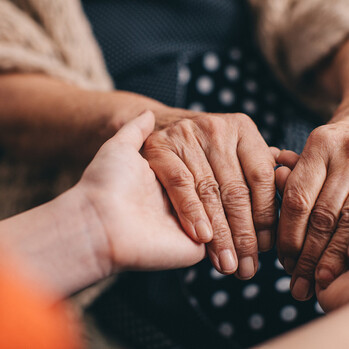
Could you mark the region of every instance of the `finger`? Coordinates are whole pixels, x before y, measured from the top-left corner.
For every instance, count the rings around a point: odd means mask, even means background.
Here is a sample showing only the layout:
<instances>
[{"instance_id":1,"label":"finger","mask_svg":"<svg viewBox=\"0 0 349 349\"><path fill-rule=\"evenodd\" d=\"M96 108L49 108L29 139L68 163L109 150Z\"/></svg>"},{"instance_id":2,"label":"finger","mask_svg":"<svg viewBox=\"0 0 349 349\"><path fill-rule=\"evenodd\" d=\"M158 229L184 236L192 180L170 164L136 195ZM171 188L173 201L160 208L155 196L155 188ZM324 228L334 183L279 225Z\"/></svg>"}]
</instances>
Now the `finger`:
<instances>
[{"instance_id":1,"label":"finger","mask_svg":"<svg viewBox=\"0 0 349 349\"><path fill-rule=\"evenodd\" d=\"M206 155L198 142L196 148L189 151L184 148L184 158L185 164L194 176L196 191L200 199L203 204L211 224L213 232L213 237L211 242L207 246L208 253L213 264L217 270L225 274L231 274L236 271L238 264L236 252L233 241L231 229L227 221L225 208L221 198L224 198L224 186L221 173L229 173L229 181L231 181L235 172L229 171L232 168L231 161L225 161L221 164L218 173L212 158ZM214 151L218 156L221 160L221 153L217 151Z\"/></svg>"},{"instance_id":2,"label":"finger","mask_svg":"<svg viewBox=\"0 0 349 349\"><path fill-rule=\"evenodd\" d=\"M349 201L348 198L342 208L339 221L334 234L331 240L321 258L316 268L315 279L321 289L325 289L340 275L347 270L348 262L349 231Z\"/></svg>"},{"instance_id":3,"label":"finger","mask_svg":"<svg viewBox=\"0 0 349 349\"><path fill-rule=\"evenodd\" d=\"M154 148L155 149L145 151L145 155L151 167L166 190L169 197L184 230L193 240L205 243L211 241L213 234L210 221L207 216L205 209L197 194L193 175L180 158L169 149Z\"/></svg>"},{"instance_id":4,"label":"finger","mask_svg":"<svg viewBox=\"0 0 349 349\"><path fill-rule=\"evenodd\" d=\"M144 142L154 129L155 123L155 117L152 111L147 110L140 115L123 126L117 133L109 142L124 143L129 144L138 150L141 148Z\"/></svg>"},{"instance_id":5,"label":"finger","mask_svg":"<svg viewBox=\"0 0 349 349\"><path fill-rule=\"evenodd\" d=\"M309 217L317 199L327 175L327 165L319 152L314 149L310 151L305 149L300 159L292 172L289 176L284 191L278 230L278 236L277 243L279 258L288 272L291 272L299 255L302 248L307 229ZM285 257L287 259L284 263Z\"/></svg>"},{"instance_id":6,"label":"finger","mask_svg":"<svg viewBox=\"0 0 349 349\"><path fill-rule=\"evenodd\" d=\"M277 158L276 157L276 162L279 164L286 166L292 170L293 170L297 163L300 157L298 154L292 151L286 150L281 150L279 154Z\"/></svg>"},{"instance_id":7,"label":"finger","mask_svg":"<svg viewBox=\"0 0 349 349\"><path fill-rule=\"evenodd\" d=\"M208 246L208 251L209 255L218 253L225 248L226 241L232 236L239 263L238 272L237 276L242 279L249 279L253 277L257 270L258 264L258 248L256 236L254 228L251 207L250 192L243 175L237 154L224 152L221 147L216 147L222 151L210 151L206 155L213 170L216 179L219 185L222 209L226 216L229 223L229 227L230 237L226 234L215 234L213 240Z\"/></svg>"},{"instance_id":8,"label":"finger","mask_svg":"<svg viewBox=\"0 0 349 349\"><path fill-rule=\"evenodd\" d=\"M286 184L288 178L291 173L291 171L288 167L284 166L276 169L275 174L275 178L276 186L278 190L281 194L283 194Z\"/></svg>"},{"instance_id":9,"label":"finger","mask_svg":"<svg viewBox=\"0 0 349 349\"><path fill-rule=\"evenodd\" d=\"M337 165L335 172L329 172L327 179L311 213L309 221L307 233L302 251L292 275L291 288L293 297L299 300L304 300L308 299L312 296L314 283L315 269L335 230L340 214L342 208L345 202L349 188L349 183L341 187L337 185L343 177L338 171ZM342 238L340 233L336 237L334 245L337 239ZM286 262L286 268L288 272L292 272L289 268ZM344 245L344 254L346 257L346 248Z\"/></svg>"},{"instance_id":10,"label":"finger","mask_svg":"<svg viewBox=\"0 0 349 349\"><path fill-rule=\"evenodd\" d=\"M270 150L274 158L275 162L276 162L277 159L280 154L281 150L279 148L275 147L269 147Z\"/></svg>"},{"instance_id":11,"label":"finger","mask_svg":"<svg viewBox=\"0 0 349 349\"><path fill-rule=\"evenodd\" d=\"M276 227L277 211L275 196L276 194L274 166L275 168L275 161L262 137L258 133L255 137L245 137L240 140L237 150L238 155L244 175L251 192L252 204L253 220L258 240L258 246L261 251L266 251L272 248L274 240L274 236Z\"/></svg>"},{"instance_id":12,"label":"finger","mask_svg":"<svg viewBox=\"0 0 349 349\"><path fill-rule=\"evenodd\" d=\"M324 289L319 286L319 284L316 285L316 294L319 302L322 308L326 312L332 311L342 306L349 303L349 294L348 290L349 284L349 272L345 272L345 273L341 275L332 283L328 287Z\"/></svg>"}]
</instances>

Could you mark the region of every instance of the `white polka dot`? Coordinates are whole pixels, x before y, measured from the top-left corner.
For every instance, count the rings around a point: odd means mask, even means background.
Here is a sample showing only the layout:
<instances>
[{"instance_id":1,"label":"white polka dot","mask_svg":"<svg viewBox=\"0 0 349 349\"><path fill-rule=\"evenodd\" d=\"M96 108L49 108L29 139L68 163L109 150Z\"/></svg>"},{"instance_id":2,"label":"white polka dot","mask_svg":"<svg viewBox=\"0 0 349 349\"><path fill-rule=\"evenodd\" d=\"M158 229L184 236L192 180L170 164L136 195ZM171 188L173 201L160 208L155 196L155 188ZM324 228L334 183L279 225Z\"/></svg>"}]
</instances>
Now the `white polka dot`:
<instances>
[{"instance_id":1,"label":"white polka dot","mask_svg":"<svg viewBox=\"0 0 349 349\"><path fill-rule=\"evenodd\" d=\"M210 53L206 53L203 58L203 65L206 70L210 72L216 71L219 67L220 66L220 62L219 58L215 53L209 52Z\"/></svg>"},{"instance_id":2,"label":"white polka dot","mask_svg":"<svg viewBox=\"0 0 349 349\"><path fill-rule=\"evenodd\" d=\"M255 113L257 110L257 106L255 102L251 100L245 100L243 103L243 108L246 113Z\"/></svg>"},{"instance_id":3,"label":"white polka dot","mask_svg":"<svg viewBox=\"0 0 349 349\"><path fill-rule=\"evenodd\" d=\"M231 66L227 66L226 70L225 68L225 72L226 78L230 81L235 81L239 79L240 73L237 67L230 65Z\"/></svg>"},{"instance_id":4,"label":"white polka dot","mask_svg":"<svg viewBox=\"0 0 349 349\"><path fill-rule=\"evenodd\" d=\"M190 297L189 300L190 305L194 307L197 307L198 306L198 302L196 298L194 297Z\"/></svg>"},{"instance_id":5,"label":"white polka dot","mask_svg":"<svg viewBox=\"0 0 349 349\"><path fill-rule=\"evenodd\" d=\"M291 322L295 320L297 316L298 311L297 310L294 306L290 305L283 307L280 312L280 316L283 321L287 322Z\"/></svg>"},{"instance_id":6,"label":"white polka dot","mask_svg":"<svg viewBox=\"0 0 349 349\"><path fill-rule=\"evenodd\" d=\"M230 50L229 55L231 59L236 60L240 60L242 56L242 55L241 51L237 48L234 48Z\"/></svg>"},{"instance_id":7,"label":"white polka dot","mask_svg":"<svg viewBox=\"0 0 349 349\"><path fill-rule=\"evenodd\" d=\"M221 103L225 106L228 106L233 104L235 100L235 96L232 90L231 90L227 88L226 89L222 89L219 93L219 99Z\"/></svg>"},{"instance_id":8,"label":"white polka dot","mask_svg":"<svg viewBox=\"0 0 349 349\"><path fill-rule=\"evenodd\" d=\"M259 330L263 328L264 324L264 318L259 314L255 314L251 316L249 320L249 326L254 330Z\"/></svg>"},{"instance_id":9,"label":"white polka dot","mask_svg":"<svg viewBox=\"0 0 349 349\"><path fill-rule=\"evenodd\" d=\"M276 120L276 118L275 114L270 112L271 113L266 113L264 117L265 122L269 125L271 125L275 124Z\"/></svg>"},{"instance_id":10,"label":"white polka dot","mask_svg":"<svg viewBox=\"0 0 349 349\"><path fill-rule=\"evenodd\" d=\"M315 306L314 308L316 312L320 314L324 314L324 311L320 305L318 301L317 303L316 301Z\"/></svg>"},{"instance_id":11,"label":"white polka dot","mask_svg":"<svg viewBox=\"0 0 349 349\"><path fill-rule=\"evenodd\" d=\"M179 68L178 74L178 78L179 82L181 85L185 85L189 82L191 77L191 73L188 67L184 66L183 66Z\"/></svg>"},{"instance_id":12,"label":"white polka dot","mask_svg":"<svg viewBox=\"0 0 349 349\"><path fill-rule=\"evenodd\" d=\"M258 89L258 85L257 85L256 81L252 80L247 80L245 83L245 87L247 91L251 93L255 93Z\"/></svg>"},{"instance_id":13,"label":"white polka dot","mask_svg":"<svg viewBox=\"0 0 349 349\"><path fill-rule=\"evenodd\" d=\"M212 279L218 280L223 278L227 275L222 274L219 272L214 268L213 267L210 271L210 275Z\"/></svg>"},{"instance_id":14,"label":"white polka dot","mask_svg":"<svg viewBox=\"0 0 349 349\"><path fill-rule=\"evenodd\" d=\"M287 276L286 276L277 280L275 284L275 287L277 291L282 293L290 291L290 284L291 278Z\"/></svg>"},{"instance_id":15,"label":"white polka dot","mask_svg":"<svg viewBox=\"0 0 349 349\"><path fill-rule=\"evenodd\" d=\"M226 322L224 322L219 325L218 330L221 335L228 338L229 337L231 337L234 333L234 328L231 323Z\"/></svg>"},{"instance_id":16,"label":"white polka dot","mask_svg":"<svg viewBox=\"0 0 349 349\"><path fill-rule=\"evenodd\" d=\"M197 273L196 270L192 269L190 269L186 274L184 277L185 284L186 283L190 283L194 281L196 277Z\"/></svg>"},{"instance_id":17,"label":"white polka dot","mask_svg":"<svg viewBox=\"0 0 349 349\"><path fill-rule=\"evenodd\" d=\"M214 85L213 81L210 77L206 76L203 76L198 79L196 84L198 91L202 94L206 95L211 93L214 87Z\"/></svg>"},{"instance_id":18,"label":"white polka dot","mask_svg":"<svg viewBox=\"0 0 349 349\"><path fill-rule=\"evenodd\" d=\"M247 286L243 289L242 294L245 299L252 299L256 297L259 293L260 290L258 285L254 284L252 284Z\"/></svg>"},{"instance_id":19,"label":"white polka dot","mask_svg":"<svg viewBox=\"0 0 349 349\"><path fill-rule=\"evenodd\" d=\"M193 111L202 112L200 111L205 111L205 108L203 104L199 102L194 102L190 104L188 108Z\"/></svg>"},{"instance_id":20,"label":"white polka dot","mask_svg":"<svg viewBox=\"0 0 349 349\"><path fill-rule=\"evenodd\" d=\"M284 270L284 269L278 258L277 257L274 264L276 268L280 270Z\"/></svg>"},{"instance_id":21,"label":"white polka dot","mask_svg":"<svg viewBox=\"0 0 349 349\"><path fill-rule=\"evenodd\" d=\"M228 293L224 291L216 291L212 297L212 302L215 307L221 307L225 305L228 302L229 298Z\"/></svg>"}]
</instances>

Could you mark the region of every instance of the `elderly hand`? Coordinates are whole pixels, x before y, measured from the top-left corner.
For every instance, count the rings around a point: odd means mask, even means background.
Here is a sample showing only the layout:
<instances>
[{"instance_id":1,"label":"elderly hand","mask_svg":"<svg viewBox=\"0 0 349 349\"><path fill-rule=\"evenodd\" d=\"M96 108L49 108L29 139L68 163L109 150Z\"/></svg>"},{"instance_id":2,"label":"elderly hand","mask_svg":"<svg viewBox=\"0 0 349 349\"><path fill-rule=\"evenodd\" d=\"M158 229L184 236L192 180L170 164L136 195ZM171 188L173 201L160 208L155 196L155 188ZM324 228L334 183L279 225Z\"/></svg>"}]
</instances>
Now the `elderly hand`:
<instances>
[{"instance_id":1,"label":"elderly hand","mask_svg":"<svg viewBox=\"0 0 349 349\"><path fill-rule=\"evenodd\" d=\"M288 178L284 190L278 236L278 250L280 259L287 272L292 273L291 287L293 296L300 301L308 299L313 295L315 279L319 287L325 288L347 269L347 250L349 243L349 203L348 199L349 187L349 154L348 150L349 138L349 122L344 120L316 128L309 137L304 150L299 159L294 154L293 163L294 169ZM277 161L285 164L285 159L289 156L282 151Z\"/></svg>"},{"instance_id":2,"label":"elderly hand","mask_svg":"<svg viewBox=\"0 0 349 349\"><path fill-rule=\"evenodd\" d=\"M187 236L172 213L168 199L148 163L138 152L146 138L154 128L154 116L150 111L127 124L116 135L103 145L75 188L80 194L87 199L96 215L109 244L106 250L112 261L113 269L166 269L190 266L200 261L205 255L205 246L195 242Z\"/></svg>"},{"instance_id":3,"label":"elderly hand","mask_svg":"<svg viewBox=\"0 0 349 349\"><path fill-rule=\"evenodd\" d=\"M276 217L274 170L275 161L269 149L250 118L243 114L220 115L189 112L184 118L151 135L144 144L144 155L154 172L166 190L183 227L190 237L196 241L208 243L207 250L213 264L218 271L227 274L233 273L238 269L237 276L243 279L250 279L255 273L258 266L258 246L263 251L272 248Z\"/></svg>"},{"instance_id":4,"label":"elderly hand","mask_svg":"<svg viewBox=\"0 0 349 349\"><path fill-rule=\"evenodd\" d=\"M332 311L349 303L349 293L347 292L349 285L349 272L346 271L335 279L330 285L324 284L320 278L315 284L316 295L320 305L325 312ZM275 155L275 159L279 162L285 165L285 167L281 167L276 170L276 182L278 190L283 193L289 175L296 165L300 157L296 153L289 151L280 151L274 148L272 151ZM322 265L325 265L336 268L336 264L342 260L347 264L349 260L349 250L339 256L326 250L323 253L323 257L321 257L315 272L315 276L319 275L319 271ZM327 246L331 246L331 242L330 244Z\"/></svg>"}]
</instances>

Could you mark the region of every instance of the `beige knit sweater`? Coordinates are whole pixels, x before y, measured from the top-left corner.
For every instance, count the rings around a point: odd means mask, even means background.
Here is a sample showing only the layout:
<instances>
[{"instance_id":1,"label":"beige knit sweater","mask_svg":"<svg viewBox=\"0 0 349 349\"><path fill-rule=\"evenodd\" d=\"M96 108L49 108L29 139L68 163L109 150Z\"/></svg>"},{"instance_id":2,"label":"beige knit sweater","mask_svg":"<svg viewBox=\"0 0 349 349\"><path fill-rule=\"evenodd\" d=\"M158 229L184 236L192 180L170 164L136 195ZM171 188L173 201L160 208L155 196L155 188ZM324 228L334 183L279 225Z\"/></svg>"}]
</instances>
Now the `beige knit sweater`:
<instances>
[{"instance_id":1,"label":"beige knit sweater","mask_svg":"<svg viewBox=\"0 0 349 349\"><path fill-rule=\"evenodd\" d=\"M40 72L56 77L88 89L107 90L112 88L112 82L106 70L101 53L95 40L88 22L84 15L79 0L0 0L0 71ZM349 31L349 0L248 0L255 15L256 23L256 34L261 48L271 66L284 84L294 90L298 86L303 74L327 56L345 40ZM328 111L330 101L325 100Z\"/></svg>"}]
</instances>

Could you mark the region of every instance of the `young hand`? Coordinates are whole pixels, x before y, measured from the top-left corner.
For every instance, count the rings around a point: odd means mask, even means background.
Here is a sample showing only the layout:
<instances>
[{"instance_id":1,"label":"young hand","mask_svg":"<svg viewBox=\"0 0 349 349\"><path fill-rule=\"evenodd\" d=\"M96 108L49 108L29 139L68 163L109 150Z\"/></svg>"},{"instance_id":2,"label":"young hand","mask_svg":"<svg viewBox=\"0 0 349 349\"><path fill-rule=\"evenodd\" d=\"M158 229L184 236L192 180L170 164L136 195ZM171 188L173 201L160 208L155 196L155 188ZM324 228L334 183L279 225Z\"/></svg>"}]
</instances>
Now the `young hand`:
<instances>
[{"instance_id":1,"label":"young hand","mask_svg":"<svg viewBox=\"0 0 349 349\"><path fill-rule=\"evenodd\" d=\"M144 141L153 130L154 126L154 115L150 112L146 112L126 125L112 138L104 144L86 170L76 188L88 201L96 214L109 244L105 250L111 257L113 269L140 269L144 270L177 268L189 266L198 262L205 257L205 248L203 244L197 243L187 236L172 212L169 200L148 163L138 152Z\"/></svg>"}]
</instances>

